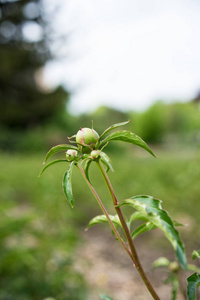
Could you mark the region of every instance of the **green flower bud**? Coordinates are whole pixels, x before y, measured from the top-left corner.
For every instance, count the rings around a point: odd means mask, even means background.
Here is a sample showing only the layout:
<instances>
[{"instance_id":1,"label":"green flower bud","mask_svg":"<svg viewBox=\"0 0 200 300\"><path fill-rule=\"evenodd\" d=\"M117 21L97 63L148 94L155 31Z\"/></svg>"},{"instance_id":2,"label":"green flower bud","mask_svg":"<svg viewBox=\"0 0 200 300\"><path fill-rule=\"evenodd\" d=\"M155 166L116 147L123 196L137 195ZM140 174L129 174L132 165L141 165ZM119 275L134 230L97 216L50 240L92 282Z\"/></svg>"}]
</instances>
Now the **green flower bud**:
<instances>
[{"instance_id":1,"label":"green flower bud","mask_svg":"<svg viewBox=\"0 0 200 300\"><path fill-rule=\"evenodd\" d=\"M95 159L99 157L101 152L102 151L97 150L93 150L90 155L91 157L91 158Z\"/></svg>"},{"instance_id":2,"label":"green flower bud","mask_svg":"<svg viewBox=\"0 0 200 300\"><path fill-rule=\"evenodd\" d=\"M85 150L85 152L91 152L89 151L95 148L95 145L99 137L98 133L93 129L87 128L81 128L77 133L76 137L76 141L77 143L88 147L83 147L83 150Z\"/></svg>"},{"instance_id":3,"label":"green flower bud","mask_svg":"<svg viewBox=\"0 0 200 300\"><path fill-rule=\"evenodd\" d=\"M177 272L179 270L179 266L177 262L171 262L169 266L170 271Z\"/></svg>"},{"instance_id":4,"label":"green flower bud","mask_svg":"<svg viewBox=\"0 0 200 300\"><path fill-rule=\"evenodd\" d=\"M70 149L68 151L67 149L66 156L66 157L68 161L72 161L77 157L77 153L78 153L76 150Z\"/></svg>"}]
</instances>

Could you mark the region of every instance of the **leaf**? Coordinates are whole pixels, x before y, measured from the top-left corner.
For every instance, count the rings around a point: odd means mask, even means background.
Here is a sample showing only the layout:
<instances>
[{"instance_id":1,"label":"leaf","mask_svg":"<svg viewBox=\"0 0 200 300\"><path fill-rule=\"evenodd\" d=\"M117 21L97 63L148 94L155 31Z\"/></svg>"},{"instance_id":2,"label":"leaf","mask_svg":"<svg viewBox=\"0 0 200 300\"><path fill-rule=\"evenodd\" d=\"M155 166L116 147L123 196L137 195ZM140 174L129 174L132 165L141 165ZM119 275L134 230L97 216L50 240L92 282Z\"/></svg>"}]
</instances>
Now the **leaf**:
<instances>
[{"instance_id":1,"label":"leaf","mask_svg":"<svg viewBox=\"0 0 200 300\"><path fill-rule=\"evenodd\" d=\"M146 222L148 223L142 224L135 229L132 233L132 235L131 233L133 239L137 237L139 235L143 233L152 229L154 229L158 227L156 226L152 223L150 222Z\"/></svg>"},{"instance_id":2,"label":"leaf","mask_svg":"<svg viewBox=\"0 0 200 300\"><path fill-rule=\"evenodd\" d=\"M103 294L101 294L100 297L101 299L106 300L113 300L113 299Z\"/></svg>"},{"instance_id":3,"label":"leaf","mask_svg":"<svg viewBox=\"0 0 200 300\"><path fill-rule=\"evenodd\" d=\"M70 149L77 150L78 150L78 148L72 145L65 144L61 144L56 146L55 146L50 149L47 153L45 158L45 162L47 161L49 157L56 153Z\"/></svg>"},{"instance_id":4,"label":"leaf","mask_svg":"<svg viewBox=\"0 0 200 300\"><path fill-rule=\"evenodd\" d=\"M193 274L187 278L188 283L187 290L187 295L189 300L195 300L196 298L195 296L197 287L200 285L200 275L196 273Z\"/></svg>"},{"instance_id":5,"label":"leaf","mask_svg":"<svg viewBox=\"0 0 200 300\"><path fill-rule=\"evenodd\" d=\"M199 269L196 265L190 264L187 265L188 269L189 270L195 272L199 274L200 274L200 267Z\"/></svg>"},{"instance_id":6,"label":"leaf","mask_svg":"<svg viewBox=\"0 0 200 300\"><path fill-rule=\"evenodd\" d=\"M95 225L103 223L109 223L107 217L104 215L101 215L94 217L89 223L87 227L87 229ZM121 225L118 215L109 215L110 218L113 223L118 226L122 226Z\"/></svg>"},{"instance_id":7,"label":"leaf","mask_svg":"<svg viewBox=\"0 0 200 300\"><path fill-rule=\"evenodd\" d=\"M104 163L107 168L106 172L108 172L111 168L111 172L112 170L114 173L113 167L112 167L110 159L106 153L102 152L101 151L100 158L103 163Z\"/></svg>"},{"instance_id":8,"label":"leaf","mask_svg":"<svg viewBox=\"0 0 200 300\"><path fill-rule=\"evenodd\" d=\"M196 251L195 249L192 253L192 258L193 260L197 258L200 259L200 250Z\"/></svg>"},{"instance_id":9,"label":"leaf","mask_svg":"<svg viewBox=\"0 0 200 300\"><path fill-rule=\"evenodd\" d=\"M101 143L104 143L112 141L121 141L130 143L138 146L144 149L149 152L152 156L156 157L154 154L145 142L138 136L136 134L129 131L125 131L119 131L112 133L105 138Z\"/></svg>"},{"instance_id":10,"label":"leaf","mask_svg":"<svg viewBox=\"0 0 200 300\"><path fill-rule=\"evenodd\" d=\"M178 291L179 287L179 282L177 278L175 279L174 279L172 283L173 287L172 292L172 300L176 300L177 298Z\"/></svg>"},{"instance_id":11,"label":"leaf","mask_svg":"<svg viewBox=\"0 0 200 300\"><path fill-rule=\"evenodd\" d=\"M99 140L101 140L106 134L114 129L127 124L131 121L129 120L127 121L115 124L112 125L105 130L100 136Z\"/></svg>"},{"instance_id":12,"label":"leaf","mask_svg":"<svg viewBox=\"0 0 200 300\"><path fill-rule=\"evenodd\" d=\"M88 170L89 172L89 167L92 161L93 160L89 159L88 160L87 159L84 167L84 171L87 179L91 184L91 182L89 178L89 174Z\"/></svg>"},{"instance_id":13,"label":"leaf","mask_svg":"<svg viewBox=\"0 0 200 300\"><path fill-rule=\"evenodd\" d=\"M173 276L171 277L172 287L172 298L170 299L175 300L176 300L179 287L179 282L177 276Z\"/></svg>"},{"instance_id":14,"label":"leaf","mask_svg":"<svg viewBox=\"0 0 200 300\"><path fill-rule=\"evenodd\" d=\"M173 221L174 226L178 226L176 227L181 226L187 226L174 220Z\"/></svg>"},{"instance_id":15,"label":"leaf","mask_svg":"<svg viewBox=\"0 0 200 300\"><path fill-rule=\"evenodd\" d=\"M149 220L144 216L144 214L137 211L135 212L131 215L129 220L128 220L127 224L130 230L131 224L132 222L136 220L140 220L147 221Z\"/></svg>"},{"instance_id":16,"label":"leaf","mask_svg":"<svg viewBox=\"0 0 200 300\"><path fill-rule=\"evenodd\" d=\"M153 198L154 197L148 196L136 196L129 199L128 199L119 204L118 206L122 206L124 205L133 207L135 209L141 213L152 223L157 227L162 230L166 237L171 243L174 249L175 249L176 255L182 267L186 270L187 270L187 265L185 253L184 248L184 246L179 236L179 234L177 230L176 230L173 222L166 211L163 210L161 205L161 201Z\"/></svg>"},{"instance_id":17,"label":"leaf","mask_svg":"<svg viewBox=\"0 0 200 300\"><path fill-rule=\"evenodd\" d=\"M169 259L168 259L165 257L161 257L159 258L153 262L153 268L164 267L169 267L170 263Z\"/></svg>"},{"instance_id":18,"label":"leaf","mask_svg":"<svg viewBox=\"0 0 200 300\"><path fill-rule=\"evenodd\" d=\"M47 168L54 164L61 162L67 162L67 163L69 162L65 159L57 159L59 160L55 160L45 165L41 171L38 177L40 177Z\"/></svg>"},{"instance_id":19,"label":"leaf","mask_svg":"<svg viewBox=\"0 0 200 300\"><path fill-rule=\"evenodd\" d=\"M179 287L179 281L177 277L177 275L173 275L175 274L171 275L170 275L164 283L166 284L170 284L171 282L172 286L172 295L171 300L175 300L177 299L177 295Z\"/></svg>"},{"instance_id":20,"label":"leaf","mask_svg":"<svg viewBox=\"0 0 200 300\"><path fill-rule=\"evenodd\" d=\"M71 206L73 209L74 203L74 201L72 191L72 171L74 163L75 162L72 162L69 167L68 171L65 172L63 179L63 188L65 195Z\"/></svg>"}]
</instances>

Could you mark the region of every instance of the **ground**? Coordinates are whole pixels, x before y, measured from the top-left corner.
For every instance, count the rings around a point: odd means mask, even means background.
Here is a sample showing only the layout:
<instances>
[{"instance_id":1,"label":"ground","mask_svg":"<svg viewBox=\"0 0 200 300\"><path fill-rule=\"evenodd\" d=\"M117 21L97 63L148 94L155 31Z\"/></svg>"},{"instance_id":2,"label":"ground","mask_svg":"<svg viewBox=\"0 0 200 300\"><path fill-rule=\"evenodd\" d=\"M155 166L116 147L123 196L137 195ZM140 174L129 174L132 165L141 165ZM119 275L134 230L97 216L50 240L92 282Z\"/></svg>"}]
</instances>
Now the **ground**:
<instances>
[{"instance_id":1,"label":"ground","mask_svg":"<svg viewBox=\"0 0 200 300\"><path fill-rule=\"evenodd\" d=\"M77 253L76 268L83 273L89 285L89 296L88 300L100 300L100 294L105 294L115 300L152 300L151 296L144 285L126 252L110 233L110 232L101 230L96 228L92 228L85 232L83 232L83 245L78 249ZM150 246L144 247L145 242L149 243L150 239L149 236L146 240L142 239L137 242L137 247L144 269L147 270L147 275L154 286L161 300L171 300L171 287L163 283L167 275L166 271L161 269L152 270L151 265L154 260L163 255L163 253L157 248L156 250L150 242ZM179 295L177 300L184 300L183 296Z\"/></svg>"}]
</instances>

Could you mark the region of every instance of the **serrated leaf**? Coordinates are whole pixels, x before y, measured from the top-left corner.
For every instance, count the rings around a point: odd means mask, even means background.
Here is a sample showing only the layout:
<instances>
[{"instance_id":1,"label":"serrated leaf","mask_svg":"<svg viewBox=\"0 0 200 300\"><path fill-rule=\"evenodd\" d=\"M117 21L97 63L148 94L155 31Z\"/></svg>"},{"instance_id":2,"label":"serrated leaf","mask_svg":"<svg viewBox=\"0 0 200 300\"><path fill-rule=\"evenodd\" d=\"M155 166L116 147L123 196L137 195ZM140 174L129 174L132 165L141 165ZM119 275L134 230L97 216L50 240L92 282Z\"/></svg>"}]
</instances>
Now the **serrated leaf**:
<instances>
[{"instance_id":1,"label":"serrated leaf","mask_svg":"<svg viewBox=\"0 0 200 300\"><path fill-rule=\"evenodd\" d=\"M173 222L166 211L162 209L161 202L162 201L152 198L154 197L148 196L136 196L129 199L128 199L119 204L118 206L124 206L122 205L131 206L135 209L141 213L143 213L146 218L157 227L162 230L167 239L170 241L174 249L175 249L176 255L182 267L186 270L187 270L187 265L185 253L184 248L184 246L179 236L179 234L174 225Z\"/></svg>"},{"instance_id":2,"label":"serrated leaf","mask_svg":"<svg viewBox=\"0 0 200 300\"><path fill-rule=\"evenodd\" d=\"M46 169L54 164L61 162L67 162L67 163L69 162L65 159L57 159L59 160L55 160L45 165L41 171L38 177L40 177Z\"/></svg>"},{"instance_id":3,"label":"serrated leaf","mask_svg":"<svg viewBox=\"0 0 200 300\"><path fill-rule=\"evenodd\" d=\"M103 140L102 139L106 134L109 134L107 133L121 126L123 126L129 123L131 121L129 120L124 122L114 124L107 128L100 136L99 140Z\"/></svg>"},{"instance_id":4,"label":"serrated leaf","mask_svg":"<svg viewBox=\"0 0 200 300\"><path fill-rule=\"evenodd\" d=\"M146 222L148 223L142 224L139 226L133 231L131 235L133 239L137 237L139 235L143 233L152 229L154 229L158 227L156 226L151 222Z\"/></svg>"},{"instance_id":5,"label":"serrated leaf","mask_svg":"<svg viewBox=\"0 0 200 300\"><path fill-rule=\"evenodd\" d=\"M101 142L102 144L107 142L114 141L121 141L130 143L138 146L144 149L149 152L152 156L156 157L154 154L145 142L138 136L136 134L129 131L125 131L125 130L123 131L119 131L112 133L109 135Z\"/></svg>"},{"instance_id":6,"label":"serrated leaf","mask_svg":"<svg viewBox=\"0 0 200 300\"><path fill-rule=\"evenodd\" d=\"M72 191L72 171L74 163L75 162L72 162L69 167L69 168L65 173L63 179L63 187L64 193L72 208L73 208L74 204L74 201Z\"/></svg>"},{"instance_id":7,"label":"serrated leaf","mask_svg":"<svg viewBox=\"0 0 200 300\"><path fill-rule=\"evenodd\" d=\"M47 153L45 158L45 162L53 155L59 152L71 149L75 150L79 150L78 149L76 146L65 144L62 144L55 146L50 149Z\"/></svg>"},{"instance_id":8,"label":"serrated leaf","mask_svg":"<svg viewBox=\"0 0 200 300\"><path fill-rule=\"evenodd\" d=\"M107 168L106 172L108 172L110 170L114 172L113 167L112 167L110 159L106 153L102 152L101 151L100 158L103 163L104 163Z\"/></svg>"},{"instance_id":9,"label":"serrated leaf","mask_svg":"<svg viewBox=\"0 0 200 300\"><path fill-rule=\"evenodd\" d=\"M95 217L89 222L89 223L87 227L88 228L92 227L92 226L103 223L109 223L107 217L104 215L100 215ZM118 226L122 226L121 225L118 215L109 215L110 218L113 223Z\"/></svg>"},{"instance_id":10,"label":"serrated leaf","mask_svg":"<svg viewBox=\"0 0 200 300\"><path fill-rule=\"evenodd\" d=\"M200 259L200 250L196 251L195 249L192 253L192 258L193 260L197 258Z\"/></svg>"},{"instance_id":11,"label":"serrated leaf","mask_svg":"<svg viewBox=\"0 0 200 300\"><path fill-rule=\"evenodd\" d=\"M113 299L105 295L101 294L100 297L102 300L113 300Z\"/></svg>"},{"instance_id":12,"label":"serrated leaf","mask_svg":"<svg viewBox=\"0 0 200 300\"><path fill-rule=\"evenodd\" d=\"M195 297L197 287L200 285L200 275L196 273L193 274L187 278L188 283L187 290L187 295L189 300L194 300L196 299L196 295Z\"/></svg>"},{"instance_id":13,"label":"serrated leaf","mask_svg":"<svg viewBox=\"0 0 200 300\"><path fill-rule=\"evenodd\" d=\"M91 183L90 179L89 178L89 167L92 161L91 159L87 160L86 160L84 168L84 170L87 180Z\"/></svg>"}]
</instances>

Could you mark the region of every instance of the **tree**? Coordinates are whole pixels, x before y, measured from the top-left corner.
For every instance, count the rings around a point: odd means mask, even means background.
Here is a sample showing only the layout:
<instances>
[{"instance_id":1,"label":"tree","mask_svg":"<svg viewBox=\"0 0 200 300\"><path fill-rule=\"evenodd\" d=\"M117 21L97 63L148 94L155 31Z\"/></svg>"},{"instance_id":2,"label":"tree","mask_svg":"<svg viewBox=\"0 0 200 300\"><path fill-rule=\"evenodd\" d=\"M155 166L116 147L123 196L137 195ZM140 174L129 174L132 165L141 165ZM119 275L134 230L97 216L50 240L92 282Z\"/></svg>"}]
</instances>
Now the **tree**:
<instances>
[{"instance_id":1,"label":"tree","mask_svg":"<svg viewBox=\"0 0 200 300\"><path fill-rule=\"evenodd\" d=\"M49 91L42 86L41 71L46 62L53 58L49 46L48 25L42 4L40 0L0 0L0 123L5 126L19 128L23 129L33 127L46 121L48 118L65 109L66 103L68 99L68 92L60 87L53 91Z\"/></svg>"}]
</instances>

